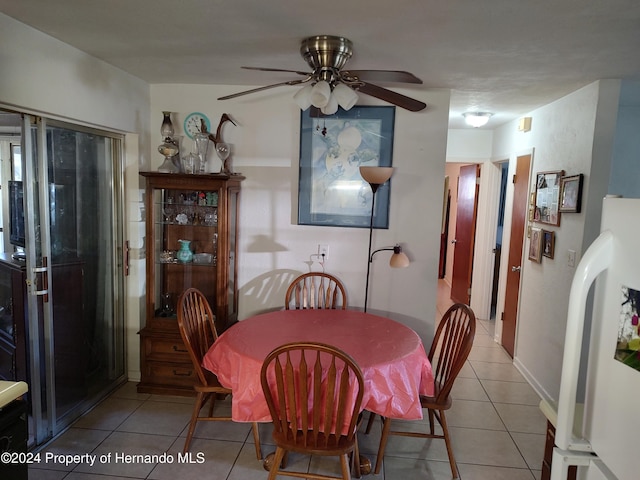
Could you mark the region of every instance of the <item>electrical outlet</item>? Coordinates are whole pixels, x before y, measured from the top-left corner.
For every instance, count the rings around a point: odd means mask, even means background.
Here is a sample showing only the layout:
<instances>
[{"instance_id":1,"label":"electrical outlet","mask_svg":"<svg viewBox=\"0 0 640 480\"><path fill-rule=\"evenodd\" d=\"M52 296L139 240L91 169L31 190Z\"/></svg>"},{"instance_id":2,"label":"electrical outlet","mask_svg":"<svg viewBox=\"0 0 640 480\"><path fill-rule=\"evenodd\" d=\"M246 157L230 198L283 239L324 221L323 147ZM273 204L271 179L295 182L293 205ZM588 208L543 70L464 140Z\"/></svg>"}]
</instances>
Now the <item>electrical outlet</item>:
<instances>
[{"instance_id":1,"label":"electrical outlet","mask_svg":"<svg viewBox=\"0 0 640 480\"><path fill-rule=\"evenodd\" d=\"M329 251L329 245L325 244L319 244L318 247L318 254L322 259L326 261L328 259Z\"/></svg>"},{"instance_id":2,"label":"electrical outlet","mask_svg":"<svg viewBox=\"0 0 640 480\"><path fill-rule=\"evenodd\" d=\"M568 260L567 262L569 267L575 267L576 265L576 251L572 250L568 250Z\"/></svg>"}]
</instances>

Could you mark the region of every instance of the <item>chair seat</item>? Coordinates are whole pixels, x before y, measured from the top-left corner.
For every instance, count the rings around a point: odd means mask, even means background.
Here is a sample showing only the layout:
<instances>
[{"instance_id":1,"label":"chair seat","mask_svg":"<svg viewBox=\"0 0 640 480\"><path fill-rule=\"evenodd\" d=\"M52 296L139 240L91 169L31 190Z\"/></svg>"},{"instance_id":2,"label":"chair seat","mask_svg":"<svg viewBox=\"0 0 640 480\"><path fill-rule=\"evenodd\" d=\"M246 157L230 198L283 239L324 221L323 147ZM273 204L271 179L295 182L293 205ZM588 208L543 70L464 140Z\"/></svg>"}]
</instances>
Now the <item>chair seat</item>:
<instances>
[{"instance_id":1,"label":"chair seat","mask_svg":"<svg viewBox=\"0 0 640 480\"><path fill-rule=\"evenodd\" d=\"M448 395L443 399L438 399L440 389L437 384L435 388L434 396L425 396L421 395L420 398L421 407L424 409L429 409L448 410L452 405L452 399L450 395Z\"/></svg>"},{"instance_id":2,"label":"chair seat","mask_svg":"<svg viewBox=\"0 0 640 480\"><path fill-rule=\"evenodd\" d=\"M206 380L207 385L199 384L194 385L194 389L198 392L207 392L226 393L231 394L232 390L221 385L216 375L209 371L204 368L202 371Z\"/></svg>"}]
</instances>

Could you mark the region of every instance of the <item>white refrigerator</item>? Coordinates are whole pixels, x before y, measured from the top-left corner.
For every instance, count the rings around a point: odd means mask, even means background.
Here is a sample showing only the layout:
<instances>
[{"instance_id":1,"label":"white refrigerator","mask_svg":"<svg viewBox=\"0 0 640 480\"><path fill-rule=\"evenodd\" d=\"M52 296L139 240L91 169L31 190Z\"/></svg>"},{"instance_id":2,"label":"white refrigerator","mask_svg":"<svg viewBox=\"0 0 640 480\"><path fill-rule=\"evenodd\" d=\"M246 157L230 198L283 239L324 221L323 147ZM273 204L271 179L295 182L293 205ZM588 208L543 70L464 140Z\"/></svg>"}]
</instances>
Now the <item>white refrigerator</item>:
<instances>
[{"instance_id":1,"label":"white refrigerator","mask_svg":"<svg viewBox=\"0 0 640 480\"><path fill-rule=\"evenodd\" d=\"M578 480L640 480L640 337L639 333L640 297L640 199L604 198L600 235L587 250L579 263L571 286L556 428L556 432L551 475L551 480L566 480L569 465L578 465ZM590 340L589 345L583 347L582 342L589 291L595 282ZM580 376L586 375L584 401L575 402ZM580 373L580 358L583 353L587 354L587 367Z\"/></svg>"}]
</instances>

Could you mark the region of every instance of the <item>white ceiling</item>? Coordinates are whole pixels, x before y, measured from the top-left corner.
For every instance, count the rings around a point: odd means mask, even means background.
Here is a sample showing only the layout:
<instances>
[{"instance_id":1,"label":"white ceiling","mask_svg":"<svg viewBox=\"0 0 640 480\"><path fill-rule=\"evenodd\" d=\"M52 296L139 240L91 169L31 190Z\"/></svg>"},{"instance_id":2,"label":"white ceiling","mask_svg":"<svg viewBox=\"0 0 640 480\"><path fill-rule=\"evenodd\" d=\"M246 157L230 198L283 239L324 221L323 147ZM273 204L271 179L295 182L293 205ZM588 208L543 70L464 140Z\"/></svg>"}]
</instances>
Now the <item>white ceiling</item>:
<instances>
[{"instance_id":1,"label":"white ceiling","mask_svg":"<svg viewBox=\"0 0 640 480\"><path fill-rule=\"evenodd\" d=\"M601 78L640 79L640 0L324 0L315 2L291 0L0 0L1 12L110 63L150 83L221 84L257 86L301 78L293 74L243 70L242 65L307 71L308 67L298 52L302 38L322 34L346 36L354 43L354 54L347 67L351 69L386 69L410 71L424 81L423 85L403 87L403 93L424 89L443 88L452 89L450 128L463 128L461 113L470 110L490 111L495 114L486 128L493 128ZM255 102L270 91L255 95ZM391 90L400 85L383 85Z\"/></svg>"}]
</instances>

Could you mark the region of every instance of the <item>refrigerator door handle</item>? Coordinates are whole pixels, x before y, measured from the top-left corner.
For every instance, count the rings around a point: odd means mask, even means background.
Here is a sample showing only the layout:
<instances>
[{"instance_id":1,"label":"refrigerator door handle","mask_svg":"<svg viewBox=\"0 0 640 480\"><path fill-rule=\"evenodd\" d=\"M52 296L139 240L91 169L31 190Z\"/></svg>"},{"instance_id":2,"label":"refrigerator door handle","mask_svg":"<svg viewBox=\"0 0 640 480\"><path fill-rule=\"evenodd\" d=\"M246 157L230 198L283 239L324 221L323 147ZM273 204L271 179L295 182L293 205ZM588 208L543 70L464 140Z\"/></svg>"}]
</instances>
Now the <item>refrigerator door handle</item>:
<instances>
[{"instance_id":1,"label":"refrigerator door handle","mask_svg":"<svg viewBox=\"0 0 640 480\"><path fill-rule=\"evenodd\" d=\"M573 439L573 429L575 413L577 387L579 375L582 342L574 339L583 339L584 321L587 296L591 286L597 276L610 266L613 258L613 252L614 237L611 231L605 229L596 239L586 251L576 270L571 286L569 300L562 372L558 402L558 409L555 442L560 449L567 450L579 450L587 452L592 451L590 443L582 439Z\"/></svg>"}]
</instances>

